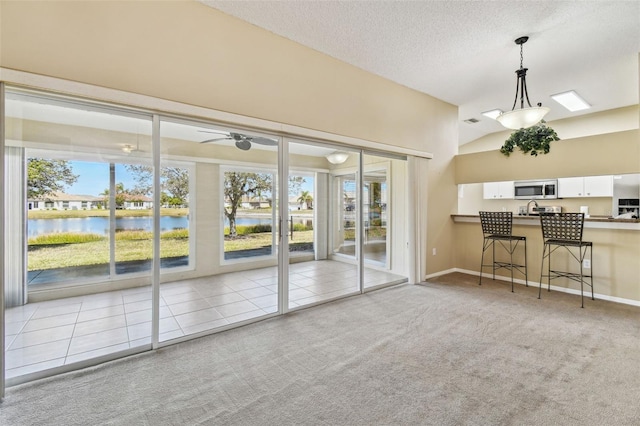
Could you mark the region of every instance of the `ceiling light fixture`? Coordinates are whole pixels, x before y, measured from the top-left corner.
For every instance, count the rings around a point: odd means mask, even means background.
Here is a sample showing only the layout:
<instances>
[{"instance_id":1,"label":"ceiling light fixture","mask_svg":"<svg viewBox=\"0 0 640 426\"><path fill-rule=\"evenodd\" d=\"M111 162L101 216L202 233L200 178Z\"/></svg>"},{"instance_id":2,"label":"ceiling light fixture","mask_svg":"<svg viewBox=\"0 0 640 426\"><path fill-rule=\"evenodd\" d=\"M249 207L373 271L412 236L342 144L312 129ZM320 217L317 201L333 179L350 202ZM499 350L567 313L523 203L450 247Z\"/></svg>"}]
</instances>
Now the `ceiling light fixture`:
<instances>
[{"instance_id":1,"label":"ceiling light fixture","mask_svg":"<svg viewBox=\"0 0 640 426\"><path fill-rule=\"evenodd\" d=\"M556 94L551 96L552 100L553 99L571 112L588 109L592 106L589 104L574 91L572 90L565 92Z\"/></svg>"},{"instance_id":2,"label":"ceiling light fixture","mask_svg":"<svg viewBox=\"0 0 640 426\"><path fill-rule=\"evenodd\" d=\"M133 146L129 144L125 144L122 148L122 151L127 154L130 154L132 152L133 148Z\"/></svg>"},{"instance_id":3,"label":"ceiling light fixture","mask_svg":"<svg viewBox=\"0 0 640 426\"><path fill-rule=\"evenodd\" d=\"M348 153L341 151L336 151L326 156L327 159L330 163L335 164L341 164L345 162L348 159L349 155Z\"/></svg>"},{"instance_id":4,"label":"ceiling light fixture","mask_svg":"<svg viewBox=\"0 0 640 426\"><path fill-rule=\"evenodd\" d=\"M513 129L528 128L540 122L544 116L548 113L550 109L546 107L542 107L540 102L536 107L531 107L528 95L526 83L526 73L528 69L523 67L523 44L527 42L528 38L527 36L516 38L515 43L520 46L520 68L516 70L517 78L516 93L514 103L511 111L500 114L497 119L505 128ZM515 107L519 96L520 98L520 109L515 110ZM524 104L525 99L528 106L527 109Z\"/></svg>"}]
</instances>

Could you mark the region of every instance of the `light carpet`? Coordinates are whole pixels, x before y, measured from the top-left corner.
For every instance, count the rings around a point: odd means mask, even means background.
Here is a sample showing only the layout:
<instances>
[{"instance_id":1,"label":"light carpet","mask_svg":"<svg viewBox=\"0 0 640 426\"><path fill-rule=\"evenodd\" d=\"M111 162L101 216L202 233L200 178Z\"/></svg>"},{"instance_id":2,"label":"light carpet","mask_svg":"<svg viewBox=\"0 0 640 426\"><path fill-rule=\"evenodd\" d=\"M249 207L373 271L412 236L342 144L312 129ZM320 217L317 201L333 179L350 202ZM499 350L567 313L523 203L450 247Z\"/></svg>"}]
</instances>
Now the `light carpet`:
<instances>
[{"instance_id":1,"label":"light carpet","mask_svg":"<svg viewBox=\"0 0 640 426\"><path fill-rule=\"evenodd\" d=\"M517 287L513 294L508 283L486 280L478 287L476 277L455 273L416 286L406 284L322 305L262 322L79 371L9 388L0 409L0 425L195 425L199 424L242 425L488 425L492 424L569 425L640 425L640 308L598 300L586 300L582 310L577 296L547 291L538 301L536 288Z\"/></svg>"}]
</instances>

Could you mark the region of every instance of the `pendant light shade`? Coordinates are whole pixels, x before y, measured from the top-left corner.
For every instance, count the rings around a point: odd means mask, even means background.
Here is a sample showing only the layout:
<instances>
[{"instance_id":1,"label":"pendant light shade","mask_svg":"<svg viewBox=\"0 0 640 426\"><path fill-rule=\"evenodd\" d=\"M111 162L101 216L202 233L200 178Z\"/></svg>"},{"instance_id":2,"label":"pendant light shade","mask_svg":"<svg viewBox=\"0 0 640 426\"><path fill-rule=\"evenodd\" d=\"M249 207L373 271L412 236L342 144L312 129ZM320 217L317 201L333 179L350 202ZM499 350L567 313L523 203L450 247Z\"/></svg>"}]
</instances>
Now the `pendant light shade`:
<instances>
[{"instance_id":1,"label":"pendant light shade","mask_svg":"<svg viewBox=\"0 0 640 426\"><path fill-rule=\"evenodd\" d=\"M550 110L550 108L544 107L529 107L531 108L526 108L509 111L502 114L496 118L505 128L517 130L517 129L530 127L540 122L543 118Z\"/></svg>"},{"instance_id":2,"label":"pendant light shade","mask_svg":"<svg viewBox=\"0 0 640 426\"><path fill-rule=\"evenodd\" d=\"M505 128L517 130L517 129L530 127L540 122L543 118L551 109L542 106L539 102L536 107L532 107L529 100L526 82L526 74L528 69L523 67L523 44L527 42L528 38L526 35L515 40L515 43L520 46L520 67L516 72L517 76L516 93L513 106L511 111L502 113L496 118ZM519 97L520 99L520 109L515 109ZM528 108L525 108L525 99L528 106Z\"/></svg>"}]
</instances>

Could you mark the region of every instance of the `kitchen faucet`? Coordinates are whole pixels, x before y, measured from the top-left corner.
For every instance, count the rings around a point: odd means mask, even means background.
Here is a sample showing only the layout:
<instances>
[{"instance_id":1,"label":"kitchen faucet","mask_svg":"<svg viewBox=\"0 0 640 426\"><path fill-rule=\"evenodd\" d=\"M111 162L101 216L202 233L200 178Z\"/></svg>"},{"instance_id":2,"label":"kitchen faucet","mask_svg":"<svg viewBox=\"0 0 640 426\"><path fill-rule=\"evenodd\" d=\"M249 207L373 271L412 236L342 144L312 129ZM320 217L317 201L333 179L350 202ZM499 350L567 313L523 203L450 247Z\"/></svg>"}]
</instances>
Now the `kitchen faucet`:
<instances>
[{"instance_id":1,"label":"kitchen faucet","mask_svg":"<svg viewBox=\"0 0 640 426\"><path fill-rule=\"evenodd\" d=\"M530 213L529 207L531 203L534 203L536 210L539 206L538 204L535 200L531 199L527 204L526 209L526 215L528 216L530 215L529 211Z\"/></svg>"}]
</instances>

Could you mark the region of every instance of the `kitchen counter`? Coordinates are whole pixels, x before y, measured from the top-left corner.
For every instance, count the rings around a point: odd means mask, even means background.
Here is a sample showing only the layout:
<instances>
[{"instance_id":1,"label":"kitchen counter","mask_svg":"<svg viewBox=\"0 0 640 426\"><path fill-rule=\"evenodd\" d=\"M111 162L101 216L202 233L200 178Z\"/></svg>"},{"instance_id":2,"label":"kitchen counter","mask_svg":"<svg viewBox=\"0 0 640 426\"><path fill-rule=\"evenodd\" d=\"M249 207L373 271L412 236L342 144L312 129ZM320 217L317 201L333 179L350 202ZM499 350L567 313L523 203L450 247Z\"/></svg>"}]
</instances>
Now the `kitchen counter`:
<instances>
[{"instance_id":1,"label":"kitchen counter","mask_svg":"<svg viewBox=\"0 0 640 426\"><path fill-rule=\"evenodd\" d=\"M638 280L640 273L640 219L612 219L592 216L584 220L584 240L593 243L593 259L594 289L597 298L640 306L640 284ZM481 261L483 242L483 234L478 214L451 214L456 243L455 250L456 262L455 266L458 270L478 274ZM539 216L523 216L513 215L513 235L525 236L527 240L527 257L529 285L538 285L540 278L540 269L542 264L543 242ZM552 283L553 289L579 294L580 284L567 279L559 279ZM556 261L561 262L570 262L568 252L561 251ZM496 271L496 275L502 275L501 279L510 280L508 273ZM522 263L524 252L519 249L517 262Z\"/></svg>"},{"instance_id":2,"label":"kitchen counter","mask_svg":"<svg viewBox=\"0 0 640 426\"><path fill-rule=\"evenodd\" d=\"M584 227L586 229L590 228L595 229L614 229L633 230L640 231L640 219L616 219L603 216L592 216L585 219ZM539 226L540 223L539 216L525 216L513 215L513 225L524 225ZM480 222L479 215L466 215L452 214L451 216L454 222Z\"/></svg>"}]
</instances>

